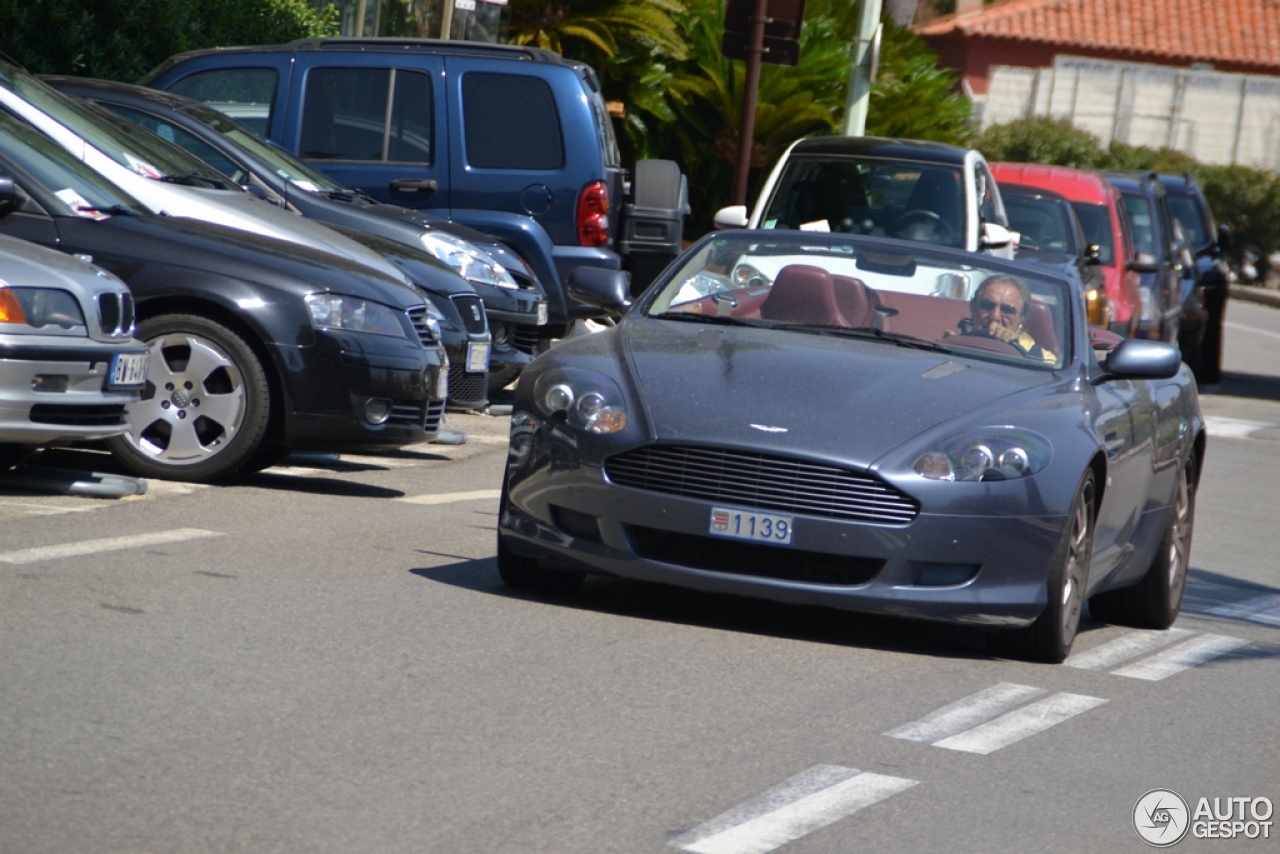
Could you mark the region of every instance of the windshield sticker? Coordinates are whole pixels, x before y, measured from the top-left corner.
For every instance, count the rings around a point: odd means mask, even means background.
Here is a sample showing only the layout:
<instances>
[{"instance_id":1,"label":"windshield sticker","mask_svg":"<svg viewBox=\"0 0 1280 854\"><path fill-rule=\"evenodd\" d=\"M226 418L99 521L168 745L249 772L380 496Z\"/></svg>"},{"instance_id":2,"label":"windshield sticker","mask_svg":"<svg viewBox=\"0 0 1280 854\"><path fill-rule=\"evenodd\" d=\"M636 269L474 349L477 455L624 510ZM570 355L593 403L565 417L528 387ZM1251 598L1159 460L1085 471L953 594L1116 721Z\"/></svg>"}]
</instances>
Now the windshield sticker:
<instances>
[{"instance_id":1,"label":"windshield sticker","mask_svg":"<svg viewBox=\"0 0 1280 854\"><path fill-rule=\"evenodd\" d=\"M106 219L107 215L101 213L86 199L73 189L67 188L55 192L56 196L72 209L78 215L99 220Z\"/></svg>"},{"instance_id":2,"label":"windshield sticker","mask_svg":"<svg viewBox=\"0 0 1280 854\"><path fill-rule=\"evenodd\" d=\"M318 187L311 181L303 179L295 179L292 183L301 189L307 192L319 192Z\"/></svg>"},{"instance_id":3,"label":"windshield sticker","mask_svg":"<svg viewBox=\"0 0 1280 854\"><path fill-rule=\"evenodd\" d=\"M155 167L135 157L127 152L124 155L133 171L145 177L158 180L163 177L162 173Z\"/></svg>"}]
</instances>

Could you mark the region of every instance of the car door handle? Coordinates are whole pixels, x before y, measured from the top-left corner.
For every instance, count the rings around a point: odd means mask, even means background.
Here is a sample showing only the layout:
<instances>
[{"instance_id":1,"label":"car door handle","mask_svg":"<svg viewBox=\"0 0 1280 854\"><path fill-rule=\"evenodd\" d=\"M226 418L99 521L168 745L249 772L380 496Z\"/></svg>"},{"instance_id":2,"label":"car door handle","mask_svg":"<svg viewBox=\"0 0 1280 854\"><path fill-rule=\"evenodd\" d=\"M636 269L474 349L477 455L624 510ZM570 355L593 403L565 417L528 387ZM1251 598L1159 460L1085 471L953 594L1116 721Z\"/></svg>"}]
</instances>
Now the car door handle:
<instances>
[{"instance_id":1,"label":"car door handle","mask_svg":"<svg viewBox=\"0 0 1280 854\"><path fill-rule=\"evenodd\" d=\"M392 191L397 192L410 193L423 192L430 195L437 191L438 187L438 182L433 179L393 179L389 186Z\"/></svg>"}]
</instances>

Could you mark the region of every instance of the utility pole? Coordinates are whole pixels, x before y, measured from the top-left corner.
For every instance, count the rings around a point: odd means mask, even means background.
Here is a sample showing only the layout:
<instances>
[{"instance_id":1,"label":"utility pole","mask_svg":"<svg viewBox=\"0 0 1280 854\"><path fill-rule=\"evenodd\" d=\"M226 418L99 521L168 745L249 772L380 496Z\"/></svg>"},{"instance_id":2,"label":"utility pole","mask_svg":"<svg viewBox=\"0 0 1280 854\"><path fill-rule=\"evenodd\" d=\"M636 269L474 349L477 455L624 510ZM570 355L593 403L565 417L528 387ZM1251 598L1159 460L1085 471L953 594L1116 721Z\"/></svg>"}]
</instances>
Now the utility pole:
<instances>
[{"instance_id":1,"label":"utility pole","mask_svg":"<svg viewBox=\"0 0 1280 854\"><path fill-rule=\"evenodd\" d=\"M865 129L874 64L878 59L881 0L850 0L859 3L859 9L851 69L847 91L843 136L863 136Z\"/></svg>"}]
</instances>

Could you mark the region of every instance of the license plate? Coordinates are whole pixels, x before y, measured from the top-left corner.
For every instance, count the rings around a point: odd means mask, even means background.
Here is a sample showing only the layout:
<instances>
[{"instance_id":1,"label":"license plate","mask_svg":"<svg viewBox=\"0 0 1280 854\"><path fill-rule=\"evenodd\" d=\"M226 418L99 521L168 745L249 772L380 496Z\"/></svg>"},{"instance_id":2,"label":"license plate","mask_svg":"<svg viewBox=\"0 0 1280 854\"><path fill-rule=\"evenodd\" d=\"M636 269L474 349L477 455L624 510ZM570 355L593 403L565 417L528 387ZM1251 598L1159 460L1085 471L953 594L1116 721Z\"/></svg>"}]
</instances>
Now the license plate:
<instances>
[{"instance_id":1,"label":"license plate","mask_svg":"<svg viewBox=\"0 0 1280 854\"><path fill-rule=\"evenodd\" d=\"M113 388L141 386L145 384L149 363L149 353L123 353L114 355L111 360L108 386Z\"/></svg>"},{"instance_id":2,"label":"license plate","mask_svg":"<svg viewBox=\"0 0 1280 854\"><path fill-rule=\"evenodd\" d=\"M467 372L482 372L488 370L489 358L489 342L470 342L467 347L466 368Z\"/></svg>"},{"instance_id":3,"label":"license plate","mask_svg":"<svg viewBox=\"0 0 1280 854\"><path fill-rule=\"evenodd\" d=\"M788 515L780 515L726 508L712 507L709 528L709 534L725 537L784 545L790 545L792 540L793 526L793 518Z\"/></svg>"},{"instance_id":4,"label":"license plate","mask_svg":"<svg viewBox=\"0 0 1280 854\"><path fill-rule=\"evenodd\" d=\"M537 325L540 326L547 324L549 317L547 304L543 302L538 304L537 309Z\"/></svg>"}]
</instances>

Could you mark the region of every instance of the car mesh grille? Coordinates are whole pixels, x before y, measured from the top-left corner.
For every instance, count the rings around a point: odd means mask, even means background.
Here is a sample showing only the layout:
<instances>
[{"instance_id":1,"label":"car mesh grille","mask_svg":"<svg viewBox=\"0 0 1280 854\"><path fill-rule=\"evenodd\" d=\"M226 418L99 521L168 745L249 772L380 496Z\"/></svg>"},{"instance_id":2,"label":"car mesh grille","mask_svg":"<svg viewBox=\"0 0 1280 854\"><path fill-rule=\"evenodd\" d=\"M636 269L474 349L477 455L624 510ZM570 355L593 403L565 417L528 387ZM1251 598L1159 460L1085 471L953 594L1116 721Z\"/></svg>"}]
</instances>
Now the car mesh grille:
<instances>
[{"instance_id":1,"label":"car mesh grille","mask_svg":"<svg viewBox=\"0 0 1280 854\"><path fill-rule=\"evenodd\" d=\"M467 372L464 365L451 362L449 370L449 402L455 405L466 406L474 406L482 404L487 398L488 386L488 372Z\"/></svg>"},{"instance_id":2,"label":"car mesh grille","mask_svg":"<svg viewBox=\"0 0 1280 854\"><path fill-rule=\"evenodd\" d=\"M75 426L118 426L124 424L125 408L123 404L86 405L82 404L34 404L30 412L30 420L36 423Z\"/></svg>"},{"instance_id":3,"label":"car mesh grille","mask_svg":"<svg viewBox=\"0 0 1280 854\"><path fill-rule=\"evenodd\" d=\"M128 337L134 333L135 315L133 300L131 294L124 292L104 292L97 295L97 302L101 329L105 335L115 337Z\"/></svg>"},{"instance_id":4,"label":"car mesh grille","mask_svg":"<svg viewBox=\"0 0 1280 854\"><path fill-rule=\"evenodd\" d=\"M469 334L484 334L488 329L487 322L482 301L477 296L456 296L452 299Z\"/></svg>"},{"instance_id":5,"label":"car mesh grille","mask_svg":"<svg viewBox=\"0 0 1280 854\"><path fill-rule=\"evenodd\" d=\"M423 402L403 401L393 401L391 413L386 423L391 426L416 429L420 428L424 422L424 406Z\"/></svg>"},{"instance_id":6,"label":"car mesh grille","mask_svg":"<svg viewBox=\"0 0 1280 854\"><path fill-rule=\"evenodd\" d=\"M443 423L446 405L445 401L433 401L428 403L426 413L424 425L427 432L433 433L438 431L441 427Z\"/></svg>"},{"instance_id":7,"label":"car mesh grille","mask_svg":"<svg viewBox=\"0 0 1280 854\"><path fill-rule=\"evenodd\" d=\"M913 521L920 509L917 502L870 474L810 462L750 452L688 446L646 446L607 459L604 473L616 484L661 493L774 511L877 524L904 524Z\"/></svg>"},{"instance_id":8,"label":"car mesh grille","mask_svg":"<svg viewBox=\"0 0 1280 854\"><path fill-rule=\"evenodd\" d=\"M411 322L422 343L427 344L431 344L436 343L436 338L432 333L428 324L428 310L426 306L423 306L409 309L408 312Z\"/></svg>"},{"instance_id":9,"label":"car mesh grille","mask_svg":"<svg viewBox=\"0 0 1280 854\"><path fill-rule=\"evenodd\" d=\"M532 356L537 355L540 336L540 327L528 325L513 325L512 345L518 350Z\"/></svg>"}]
</instances>

